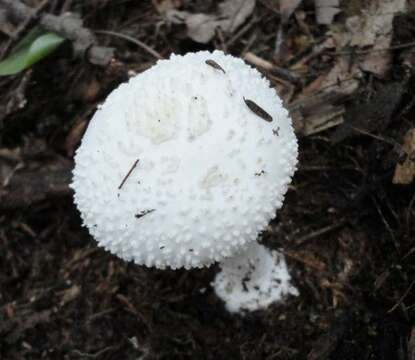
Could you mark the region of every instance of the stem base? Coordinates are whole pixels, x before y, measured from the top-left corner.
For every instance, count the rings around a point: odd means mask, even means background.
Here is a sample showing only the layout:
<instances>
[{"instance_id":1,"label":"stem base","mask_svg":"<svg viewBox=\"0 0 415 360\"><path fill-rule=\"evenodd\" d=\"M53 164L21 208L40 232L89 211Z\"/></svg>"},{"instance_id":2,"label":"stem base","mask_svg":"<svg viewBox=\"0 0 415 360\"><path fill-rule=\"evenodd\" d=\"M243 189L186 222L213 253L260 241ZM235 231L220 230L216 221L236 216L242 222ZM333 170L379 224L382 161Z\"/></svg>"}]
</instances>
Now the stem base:
<instances>
[{"instance_id":1,"label":"stem base","mask_svg":"<svg viewBox=\"0 0 415 360\"><path fill-rule=\"evenodd\" d=\"M225 303L227 310L231 312L250 311L262 309L267 307L272 303L282 301L285 296L290 295L298 296L298 290L290 284L290 279L284 256L276 251L271 251L255 242L249 245L245 250L234 256L223 261L220 265L222 270L217 275L212 285L216 293Z\"/></svg>"}]
</instances>

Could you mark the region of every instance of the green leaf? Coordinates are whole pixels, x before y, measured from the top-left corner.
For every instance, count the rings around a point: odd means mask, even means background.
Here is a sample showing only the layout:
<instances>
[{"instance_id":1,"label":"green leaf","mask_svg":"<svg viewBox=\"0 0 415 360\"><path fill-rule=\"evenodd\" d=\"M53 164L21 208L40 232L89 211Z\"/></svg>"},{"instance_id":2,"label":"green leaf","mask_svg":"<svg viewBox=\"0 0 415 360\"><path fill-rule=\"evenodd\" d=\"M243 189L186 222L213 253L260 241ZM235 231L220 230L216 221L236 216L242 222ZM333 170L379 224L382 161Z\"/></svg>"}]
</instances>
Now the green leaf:
<instances>
[{"instance_id":1,"label":"green leaf","mask_svg":"<svg viewBox=\"0 0 415 360\"><path fill-rule=\"evenodd\" d=\"M13 75L18 73L28 68L49 55L59 47L65 40L65 39L58 35L50 32L46 33L37 28L28 33L28 35L18 43L12 53L4 60L0 64L0 76Z\"/></svg>"},{"instance_id":2,"label":"green leaf","mask_svg":"<svg viewBox=\"0 0 415 360\"><path fill-rule=\"evenodd\" d=\"M36 26L30 30L15 46L11 52L11 54L15 53L19 51L24 48L29 47L37 38L46 33L46 31L42 29L38 26Z\"/></svg>"}]
</instances>

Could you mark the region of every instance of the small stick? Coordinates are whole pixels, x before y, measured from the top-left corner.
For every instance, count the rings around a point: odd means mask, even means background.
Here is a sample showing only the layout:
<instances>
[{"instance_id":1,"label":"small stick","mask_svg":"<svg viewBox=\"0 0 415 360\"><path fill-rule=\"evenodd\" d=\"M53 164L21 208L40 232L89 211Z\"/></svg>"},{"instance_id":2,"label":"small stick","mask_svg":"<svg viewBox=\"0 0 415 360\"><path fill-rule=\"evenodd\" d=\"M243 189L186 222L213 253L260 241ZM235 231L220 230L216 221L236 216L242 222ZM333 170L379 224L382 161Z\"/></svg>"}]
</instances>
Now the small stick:
<instances>
[{"instance_id":1,"label":"small stick","mask_svg":"<svg viewBox=\"0 0 415 360\"><path fill-rule=\"evenodd\" d=\"M225 70L216 62L213 60L209 59L205 61L206 64L216 69L221 71L225 74L226 74Z\"/></svg>"},{"instance_id":2,"label":"small stick","mask_svg":"<svg viewBox=\"0 0 415 360\"><path fill-rule=\"evenodd\" d=\"M415 280L412 281L412 282L404 293L400 298L396 304L390 309L387 312L388 314L394 311L399 306L402 304L408 294L410 294L411 291L415 284Z\"/></svg>"},{"instance_id":3,"label":"small stick","mask_svg":"<svg viewBox=\"0 0 415 360\"><path fill-rule=\"evenodd\" d=\"M301 85L302 81L299 75L287 69L279 67L257 56L251 52L247 52L243 57L246 61L252 64L266 72L277 77L278 78L289 82L295 85Z\"/></svg>"},{"instance_id":4,"label":"small stick","mask_svg":"<svg viewBox=\"0 0 415 360\"><path fill-rule=\"evenodd\" d=\"M94 32L97 34L101 34L120 38L130 42L133 43L153 56L154 58L159 59L163 59L164 57L158 52L148 45L137 39L131 36L113 31L105 30L95 30Z\"/></svg>"},{"instance_id":5,"label":"small stick","mask_svg":"<svg viewBox=\"0 0 415 360\"><path fill-rule=\"evenodd\" d=\"M144 216L155 211L155 209L151 209L149 210L144 210L137 214L135 214L135 218L139 219Z\"/></svg>"},{"instance_id":6,"label":"small stick","mask_svg":"<svg viewBox=\"0 0 415 360\"><path fill-rule=\"evenodd\" d=\"M246 104L252 112L263 119L268 122L272 122L273 120L272 116L263 109L253 101L248 99L243 98Z\"/></svg>"},{"instance_id":7,"label":"small stick","mask_svg":"<svg viewBox=\"0 0 415 360\"><path fill-rule=\"evenodd\" d=\"M120 190L123 186L126 181L131 174L133 170L134 170L137 165L139 161L139 159L137 159L132 166L128 172L123 179L121 183L118 188Z\"/></svg>"},{"instance_id":8,"label":"small stick","mask_svg":"<svg viewBox=\"0 0 415 360\"><path fill-rule=\"evenodd\" d=\"M299 247L303 245L311 240L321 236L337 229L344 226L347 222L345 218L341 219L335 223L319 229L308 234L298 239L298 240L295 245L295 247Z\"/></svg>"}]
</instances>

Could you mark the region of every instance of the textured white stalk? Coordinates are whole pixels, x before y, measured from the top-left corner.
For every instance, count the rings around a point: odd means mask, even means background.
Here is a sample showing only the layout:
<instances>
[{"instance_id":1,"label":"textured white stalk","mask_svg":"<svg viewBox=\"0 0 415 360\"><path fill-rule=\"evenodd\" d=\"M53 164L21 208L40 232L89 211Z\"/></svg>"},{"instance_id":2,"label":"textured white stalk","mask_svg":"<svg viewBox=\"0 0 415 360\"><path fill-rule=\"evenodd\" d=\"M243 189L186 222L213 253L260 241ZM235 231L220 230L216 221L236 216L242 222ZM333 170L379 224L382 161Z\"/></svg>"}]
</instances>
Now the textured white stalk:
<instances>
[{"instance_id":1,"label":"textured white stalk","mask_svg":"<svg viewBox=\"0 0 415 360\"><path fill-rule=\"evenodd\" d=\"M249 244L246 248L230 258L225 259L220 263L221 271L217 275L213 284L216 294L223 300L228 311L233 312L238 312L242 310L254 311L264 308L275 302L281 301L286 295L298 295L298 291L290 282L290 278L284 256L276 251L271 251L262 245L254 242Z\"/></svg>"}]
</instances>

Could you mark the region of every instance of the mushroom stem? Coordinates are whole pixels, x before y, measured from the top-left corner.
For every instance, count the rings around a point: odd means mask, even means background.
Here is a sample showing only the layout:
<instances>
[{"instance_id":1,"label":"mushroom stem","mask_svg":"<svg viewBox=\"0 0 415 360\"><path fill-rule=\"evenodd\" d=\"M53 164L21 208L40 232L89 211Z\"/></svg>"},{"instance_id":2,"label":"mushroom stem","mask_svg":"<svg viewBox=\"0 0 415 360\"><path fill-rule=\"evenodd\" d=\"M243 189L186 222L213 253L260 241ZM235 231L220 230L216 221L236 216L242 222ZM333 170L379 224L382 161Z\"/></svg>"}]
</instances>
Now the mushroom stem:
<instances>
[{"instance_id":1,"label":"mushroom stem","mask_svg":"<svg viewBox=\"0 0 415 360\"><path fill-rule=\"evenodd\" d=\"M233 256L224 260L220 264L221 270L217 275L213 284L216 294L223 300L228 311L233 312L244 310L252 311L261 309L266 307L272 303L280 301L285 295L298 295L297 289L290 284L290 277L285 260L282 254L275 251L271 251L256 242L248 245L245 249Z\"/></svg>"}]
</instances>

